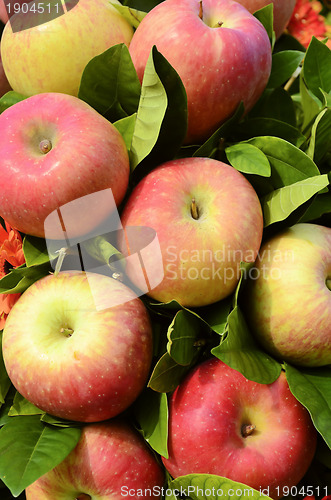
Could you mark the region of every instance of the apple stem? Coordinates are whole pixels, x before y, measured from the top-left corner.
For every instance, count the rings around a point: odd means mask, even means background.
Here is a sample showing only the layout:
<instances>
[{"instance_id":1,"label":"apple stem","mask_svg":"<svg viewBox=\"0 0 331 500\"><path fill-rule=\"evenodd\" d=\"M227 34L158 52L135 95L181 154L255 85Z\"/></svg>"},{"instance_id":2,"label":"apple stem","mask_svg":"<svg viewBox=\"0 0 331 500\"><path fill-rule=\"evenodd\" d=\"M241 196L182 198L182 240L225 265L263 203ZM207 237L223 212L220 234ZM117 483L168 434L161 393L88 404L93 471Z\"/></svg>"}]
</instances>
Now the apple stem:
<instances>
[{"instance_id":1,"label":"apple stem","mask_svg":"<svg viewBox=\"0 0 331 500\"><path fill-rule=\"evenodd\" d=\"M217 28L222 26L223 24L223 22L222 21L218 21L213 27L213 28Z\"/></svg>"},{"instance_id":2,"label":"apple stem","mask_svg":"<svg viewBox=\"0 0 331 500\"><path fill-rule=\"evenodd\" d=\"M192 215L193 219L198 220L199 218L199 211L196 203L195 198L192 198L191 205L191 217Z\"/></svg>"},{"instance_id":3,"label":"apple stem","mask_svg":"<svg viewBox=\"0 0 331 500\"><path fill-rule=\"evenodd\" d=\"M46 139L44 139L39 143L39 147L40 151L44 154L47 154L52 148L52 144L50 140Z\"/></svg>"},{"instance_id":4,"label":"apple stem","mask_svg":"<svg viewBox=\"0 0 331 500\"><path fill-rule=\"evenodd\" d=\"M74 330L70 328L63 328L63 326L60 330L60 333L62 333L67 337L71 337L74 332Z\"/></svg>"},{"instance_id":5,"label":"apple stem","mask_svg":"<svg viewBox=\"0 0 331 500\"><path fill-rule=\"evenodd\" d=\"M241 433L243 437L246 437L252 434L256 428L256 426L252 424L243 424L241 428Z\"/></svg>"},{"instance_id":6,"label":"apple stem","mask_svg":"<svg viewBox=\"0 0 331 500\"><path fill-rule=\"evenodd\" d=\"M203 19L203 7L202 0L199 3L199 17L202 21Z\"/></svg>"},{"instance_id":7,"label":"apple stem","mask_svg":"<svg viewBox=\"0 0 331 500\"><path fill-rule=\"evenodd\" d=\"M327 288L331 291L331 278L327 278L326 280L326 284Z\"/></svg>"},{"instance_id":8,"label":"apple stem","mask_svg":"<svg viewBox=\"0 0 331 500\"><path fill-rule=\"evenodd\" d=\"M59 273L61 269L66 253L68 249L64 247L61 248L61 249L56 252L57 253L59 254L58 259L56 263L54 272L54 276L57 276Z\"/></svg>"}]
</instances>

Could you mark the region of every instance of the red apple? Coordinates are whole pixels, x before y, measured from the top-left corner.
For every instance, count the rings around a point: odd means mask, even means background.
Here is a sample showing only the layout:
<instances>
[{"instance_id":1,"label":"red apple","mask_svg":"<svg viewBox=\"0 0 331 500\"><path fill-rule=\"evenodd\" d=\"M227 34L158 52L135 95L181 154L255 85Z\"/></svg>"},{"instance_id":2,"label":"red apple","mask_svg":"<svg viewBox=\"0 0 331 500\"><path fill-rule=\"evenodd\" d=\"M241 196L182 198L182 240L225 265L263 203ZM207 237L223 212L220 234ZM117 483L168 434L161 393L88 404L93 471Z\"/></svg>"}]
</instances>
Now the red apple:
<instances>
[{"instance_id":1,"label":"red apple","mask_svg":"<svg viewBox=\"0 0 331 500\"><path fill-rule=\"evenodd\" d=\"M22 0L0 0L0 20L5 24L7 23L8 19L12 17L18 10L22 8L22 4L28 4L29 2L30 1Z\"/></svg>"},{"instance_id":2,"label":"red apple","mask_svg":"<svg viewBox=\"0 0 331 500\"><path fill-rule=\"evenodd\" d=\"M86 422L94 422L111 418L126 409L137 397L144 386L150 367L152 355L152 333L148 313L143 304L130 289L120 282L103 275L73 271L48 276L34 283L21 296L8 315L3 334L3 357L8 374L16 389L26 398L42 410L62 418Z\"/></svg>"},{"instance_id":3,"label":"red apple","mask_svg":"<svg viewBox=\"0 0 331 500\"><path fill-rule=\"evenodd\" d=\"M214 358L199 365L190 373L178 387L171 398L169 409L169 439L168 443L169 459L162 459L165 466L173 477L195 473L216 474L248 485L258 490L265 490L266 494L275 500L281 497L284 485L290 487L297 484L305 474L313 458L316 445L316 432L307 411L294 397L290 391L284 371L274 383L267 385L248 380L239 372L229 367L218 359Z\"/></svg>"},{"instance_id":4,"label":"red apple","mask_svg":"<svg viewBox=\"0 0 331 500\"><path fill-rule=\"evenodd\" d=\"M26 489L26 500L65 500L70 498L78 500L112 500L121 498L130 492L130 498L138 500L140 498L159 498L164 481L163 471L141 436L126 423L114 419L104 423L92 424L83 427L81 438L73 451L67 456L65 460L52 470L41 477ZM155 494L148 494L149 489Z\"/></svg>"},{"instance_id":5,"label":"red apple","mask_svg":"<svg viewBox=\"0 0 331 500\"><path fill-rule=\"evenodd\" d=\"M10 18L3 31L1 48L3 64L8 80L15 91L27 96L47 92L59 92L74 95L78 95L79 86L84 68L90 60L116 44L124 43L128 46L133 35L133 28L112 3L121 3L117 0L67 0L62 2L23 2L21 9ZM14 7L19 5L14 2Z\"/></svg>"},{"instance_id":6,"label":"red apple","mask_svg":"<svg viewBox=\"0 0 331 500\"><path fill-rule=\"evenodd\" d=\"M252 13L256 12L257 10L261 9L271 3L273 4L274 25L274 29L276 38L280 37L287 25L290 19L296 3L296 0L236 0Z\"/></svg>"},{"instance_id":7,"label":"red apple","mask_svg":"<svg viewBox=\"0 0 331 500\"><path fill-rule=\"evenodd\" d=\"M164 302L174 299L186 306L202 306L221 300L233 292L240 278L240 261L255 262L262 238L263 222L262 212L259 200L253 188L243 175L232 167L217 160L196 157L166 162L148 174L134 189L125 206L120 218L127 238L120 238L119 245L124 255L132 255L144 247L143 258L149 283L153 283L153 278L160 275L160 263L159 254L144 242L144 232L139 233L131 228L139 226L148 226L156 232L160 246L163 262L164 277L158 286L149 288L148 295L154 299ZM141 282L141 275L128 259L126 270L129 277L138 288L143 289L145 281Z\"/></svg>"},{"instance_id":8,"label":"red apple","mask_svg":"<svg viewBox=\"0 0 331 500\"><path fill-rule=\"evenodd\" d=\"M260 22L240 4L231 0L166 0L151 10L140 23L131 41L129 48L138 76L142 80L147 59L154 44L177 71L183 82L188 97L188 129L186 143L199 143L211 135L235 110L242 100L247 111L255 104L266 86L271 71L271 45L266 31Z\"/></svg>"},{"instance_id":9,"label":"red apple","mask_svg":"<svg viewBox=\"0 0 331 500\"><path fill-rule=\"evenodd\" d=\"M79 217L74 210L67 222L76 235L86 234L110 215L114 208L109 202L105 192L111 189L116 205L121 202L127 189L129 176L129 158L124 140L115 127L86 103L73 96L54 93L47 93L34 96L17 103L0 114L0 177L2 181L0 193L0 215L12 226L24 233L40 237L45 237L44 223L49 214L60 209L63 205L92 193L100 192L97 205L87 213ZM56 224L53 229L49 227L47 238L63 238L63 233Z\"/></svg>"},{"instance_id":10,"label":"red apple","mask_svg":"<svg viewBox=\"0 0 331 500\"><path fill-rule=\"evenodd\" d=\"M264 243L255 264L255 270L245 290L245 297L243 301L248 322L252 332L270 353L280 359L300 366L322 366L331 365L331 228L315 224L301 223L286 229Z\"/></svg>"}]
</instances>

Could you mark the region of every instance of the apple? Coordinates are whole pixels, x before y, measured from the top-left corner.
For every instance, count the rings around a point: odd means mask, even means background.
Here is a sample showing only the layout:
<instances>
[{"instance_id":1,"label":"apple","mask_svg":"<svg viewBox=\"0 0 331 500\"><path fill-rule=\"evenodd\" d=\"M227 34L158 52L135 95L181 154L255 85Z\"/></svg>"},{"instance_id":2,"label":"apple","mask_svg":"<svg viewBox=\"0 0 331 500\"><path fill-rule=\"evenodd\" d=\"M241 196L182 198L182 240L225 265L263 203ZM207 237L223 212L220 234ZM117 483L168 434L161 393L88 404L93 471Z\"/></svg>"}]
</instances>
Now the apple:
<instances>
[{"instance_id":1,"label":"apple","mask_svg":"<svg viewBox=\"0 0 331 500\"><path fill-rule=\"evenodd\" d=\"M0 0L0 19L2 23L6 24L9 18L10 18L21 8L22 4L27 3L25 4L30 3L25 0Z\"/></svg>"},{"instance_id":2,"label":"apple","mask_svg":"<svg viewBox=\"0 0 331 500\"><path fill-rule=\"evenodd\" d=\"M8 375L18 392L42 410L58 417L85 422L95 422L114 417L125 409L136 399L143 388L149 372L152 356L152 332L148 313L142 302L130 288L109 276L79 271L63 271L56 275L49 275L31 285L21 296L8 315L3 333L3 356Z\"/></svg>"},{"instance_id":3,"label":"apple","mask_svg":"<svg viewBox=\"0 0 331 500\"><path fill-rule=\"evenodd\" d=\"M314 367L331 364L331 228L315 224L299 223L277 234L263 244L255 265L255 270L247 284L243 304L251 331L258 339L269 353L280 359L297 365Z\"/></svg>"},{"instance_id":4,"label":"apple","mask_svg":"<svg viewBox=\"0 0 331 500\"><path fill-rule=\"evenodd\" d=\"M69 498L80 500L109 500L125 496L126 492L130 492L133 499L153 497L158 499L164 483L164 474L161 467L143 439L128 423L114 419L106 422L90 424L83 427L81 436L77 445L64 461L30 485L25 492L27 500L65 500ZM148 488L155 494L148 494Z\"/></svg>"},{"instance_id":5,"label":"apple","mask_svg":"<svg viewBox=\"0 0 331 500\"><path fill-rule=\"evenodd\" d=\"M58 15L51 10L51 16L47 15L49 9L59 9L59 2L48 2L44 4L45 14L37 14L31 10L13 15L3 31L1 49L4 68L12 89L27 96L45 92L59 92L68 94L77 95L82 74L87 63L93 58L112 46L121 43L129 44L133 34L133 28L127 21L108 0L74 0L65 2L67 12L63 15ZM116 0L111 3L120 3ZM70 8L73 2L75 7Z\"/></svg>"},{"instance_id":6,"label":"apple","mask_svg":"<svg viewBox=\"0 0 331 500\"><path fill-rule=\"evenodd\" d=\"M273 23L275 34L277 39L281 36L289 21L293 12L297 0L236 0L241 4L250 12L253 13L271 3L273 4L273 9L274 23Z\"/></svg>"},{"instance_id":7,"label":"apple","mask_svg":"<svg viewBox=\"0 0 331 500\"><path fill-rule=\"evenodd\" d=\"M4 71L2 62L1 57L1 53L0 56L0 97L1 97L6 93L11 90L11 88L8 81Z\"/></svg>"},{"instance_id":8,"label":"apple","mask_svg":"<svg viewBox=\"0 0 331 500\"><path fill-rule=\"evenodd\" d=\"M221 300L233 292L240 278L240 261L254 262L261 243L263 227L262 209L256 193L251 185L242 174L229 165L213 159L196 157L173 160L158 166L140 181L131 194L124 207L121 217L121 221L124 231L119 233L119 247L126 258L144 248L143 259L149 280L153 282L153 275L159 275L160 262L158 253L143 241L144 233L135 231L135 227L148 226L154 230L158 238L163 262L164 275L161 283L147 292L149 296L161 302L166 302L175 299L184 306L202 306ZM128 259L126 269L127 275L138 288L143 288L137 268Z\"/></svg>"},{"instance_id":9,"label":"apple","mask_svg":"<svg viewBox=\"0 0 331 500\"><path fill-rule=\"evenodd\" d=\"M166 0L155 7L148 13L139 25L133 36L129 48L138 76L142 80L145 67L151 50L154 44L175 69L181 78L187 94L188 104L188 128L185 143L199 143L207 138L234 112L242 100L247 111L255 104L266 86L271 70L271 45L266 31L260 22L240 4L231 0Z\"/></svg>"},{"instance_id":10,"label":"apple","mask_svg":"<svg viewBox=\"0 0 331 500\"><path fill-rule=\"evenodd\" d=\"M272 385L261 384L248 380L239 372L231 368L218 359L212 358L195 367L186 377L172 395L169 406L169 414L168 459L162 458L163 463L173 477L196 473L214 474L243 483L264 493L275 500L282 497L283 487L296 485L305 474L313 458L316 446L316 431L306 410L291 394L284 371Z\"/></svg>"},{"instance_id":11,"label":"apple","mask_svg":"<svg viewBox=\"0 0 331 500\"><path fill-rule=\"evenodd\" d=\"M2 181L0 193L0 215L12 226L24 233L40 237L45 237L44 223L49 214L71 201L92 193L100 192L97 206L80 217L73 211L72 220L67 223L73 228L76 235L85 234L105 219L114 208L109 204L102 191L111 189L116 205L121 202L127 190L130 169L128 153L123 138L114 126L86 103L76 97L58 93L45 93L34 96L17 103L6 110L0 116L0 127L2 131L0 138L0 177ZM55 225L49 232L47 238L63 238L63 232Z\"/></svg>"}]
</instances>

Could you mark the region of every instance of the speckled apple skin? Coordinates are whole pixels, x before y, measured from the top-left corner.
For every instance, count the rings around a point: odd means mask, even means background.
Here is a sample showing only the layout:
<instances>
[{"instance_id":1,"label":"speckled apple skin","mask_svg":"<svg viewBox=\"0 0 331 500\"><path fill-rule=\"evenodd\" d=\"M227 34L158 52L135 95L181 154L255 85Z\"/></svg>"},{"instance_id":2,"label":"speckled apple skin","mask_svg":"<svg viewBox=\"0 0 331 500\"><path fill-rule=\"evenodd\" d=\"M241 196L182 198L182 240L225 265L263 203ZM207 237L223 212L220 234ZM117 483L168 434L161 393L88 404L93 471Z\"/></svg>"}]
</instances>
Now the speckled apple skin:
<instances>
[{"instance_id":1,"label":"speckled apple skin","mask_svg":"<svg viewBox=\"0 0 331 500\"><path fill-rule=\"evenodd\" d=\"M166 0L150 11L141 22L133 36L129 48L131 56L139 77L142 81L145 66L153 44L162 53L178 73L183 82L188 97L188 129L185 143L199 143L211 135L235 110L242 100L247 111L253 106L262 93L267 83L271 68L271 45L266 31L260 22L241 5L231 0L206 0L202 1L204 16L202 21L199 16L200 0ZM221 27L211 28L219 22L223 23Z\"/></svg>"},{"instance_id":2,"label":"speckled apple skin","mask_svg":"<svg viewBox=\"0 0 331 500\"><path fill-rule=\"evenodd\" d=\"M276 38L280 37L287 25L290 19L296 3L296 0L236 0L252 13L256 12L257 10L261 9L271 3L273 3L274 29Z\"/></svg>"},{"instance_id":3,"label":"speckled apple skin","mask_svg":"<svg viewBox=\"0 0 331 500\"><path fill-rule=\"evenodd\" d=\"M31 285L15 305L8 316L3 334L3 357L8 374L16 389L26 398L42 410L59 417L85 422L94 422L111 418L126 409L136 398L143 388L149 372L152 355L152 330L147 310L143 304L128 287L109 277L91 273L69 271L45 277ZM109 307L109 297L119 298L119 305ZM61 328L70 328L74 331L70 337L61 332ZM100 310L96 310L96 303Z\"/></svg>"},{"instance_id":4,"label":"speckled apple skin","mask_svg":"<svg viewBox=\"0 0 331 500\"><path fill-rule=\"evenodd\" d=\"M307 411L294 397L290 392L284 371L274 383L266 385L247 380L241 373L229 367L220 360L213 358L197 366L178 387L172 396L169 407L169 438L168 443L169 459L162 459L165 466L173 477L194 473L216 474L250 486L258 490L269 487L269 496L275 500L278 498L276 487L282 492L282 486L295 486L304 475L310 464L314 455L316 444L316 432ZM256 425L254 432L245 438L241 435L242 424Z\"/></svg>"},{"instance_id":5,"label":"speckled apple skin","mask_svg":"<svg viewBox=\"0 0 331 500\"><path fill-rule=\"evenodd\" d=\"M14 90L27 96L45 92L60 92L77 96L83 71L89 61L112 46L121 43L129 44L133 34L133 29L127 21L108 0L79 0L76 6L63 15L32 28L19 30L21 25L26 25L28 16L37 17L33 12L16 14L11 17L10 23L7 23L2 36L1 50L5 72L11 85Z\"/></svg>"},{"instance_id":6,"label":"speckled apple skin","mask_svg":"<svg viewBox=\"0 0 331 500\"><path fill-rule=\"evenodd\" d=\"M261 205L254 189L244 176L232 167L219 161L207 158L185 158L164 163L145 176L132 192L121 214L121 221L124 229L134 226L147 226L154 229L158 238L162 256L162 263L152 249L145 248L143 259L148 270L158 271L158 266L163 266L164 276L160 284L149 291L148 295L157 301L166 302L175 299L185 306L202 306L222 300L233 292L240 278L240 261L254 262L261 243L263 228L263 219ZM132 281L140 288L139 276L135 267L128 261L126 271ZM199 219L195 220L192 216L190 207L193 197L200 211ZM124 255L129 252L123 237L118 243ZM130 247L130 251L134 254L134 248Z\"/></svg>"},{"instance_id":7,"label":"speckled apple skin","mask_svg":"<svg viewBox=\"0 0 331 500\"><path fill-rule=\"evenodd\" d=\"M81 494L89 495L94 500L119 500L124 498L120 489L124 486L137 493L129 497L135 500L139 498L158 498L158 496L140 496L138 490L156 487L155 491L160 491L164 481L164 472L140 435L127 423L115 419L110 421L91 425L83 427L81 438L75 448L62 463L29 486L25 491L27 500L64 500L76 498Z\"/></svg>"},{"instance_id":8,"label":"speckled apple skin","mask_svg":"<svg viewBox=\"0 0 331 500\"><path fill-rule=\"evenodd\" d=\"M249 281L243 299L243 307L252 332L267 350L279 359L296 365L313 367L329 365L331 361L331 228L313 224L301 223L286 229L264 243L261 249L259 258L256 263L256 279Z\"/></svg>"},{"instance_id":9,"label":"speckled apple skin","mask_svg":"<svg viewBox=\"0 0 331 500\"><path fill-rule=\"evenodd\" d=\"M2 181L0 193L0 215L12 226L24 233L44 238L44 221L49 214L69 202L86 195L111 188L116 205L121 202L127 189L130 169L128 153L123 138L114 126L86 103L75 97L58 93L43 93L14 104L0 115L0 177ZM67 222L72 236L85 235L104 220L115 209L107 202L108 198L101 195L97 205L83 216L74 212ZM40 150L39 145L42 139L48 139L52 144L51 150L45 154ZM60 238L64 237L61 225L46 237Z\"/></svg>"}]
</instances>

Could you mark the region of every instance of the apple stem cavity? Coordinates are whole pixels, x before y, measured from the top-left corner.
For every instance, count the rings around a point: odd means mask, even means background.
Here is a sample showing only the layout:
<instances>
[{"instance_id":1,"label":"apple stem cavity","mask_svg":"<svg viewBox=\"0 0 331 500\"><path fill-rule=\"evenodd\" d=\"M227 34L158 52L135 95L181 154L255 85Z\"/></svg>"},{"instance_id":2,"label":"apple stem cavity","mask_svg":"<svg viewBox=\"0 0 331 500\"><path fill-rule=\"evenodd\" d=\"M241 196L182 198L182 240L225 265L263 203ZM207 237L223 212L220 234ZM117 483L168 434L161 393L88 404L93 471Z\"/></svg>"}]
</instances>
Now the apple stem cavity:
<instances>
[{"instance_id":1,"label":"apple stem cavity","mask_svg":"<svg viewBox=\"0 0 331 500\"><path fill-rule=\"evenodd\" d=\"M78 496L77 496L75 500L90 500L93 498L90 495L83 493L81 494Z\"/></svg>"},{"instance_id":2,"label":"apple stem cavity","mask_svg":"<svg viewBox=\"0 0 331 500\"><path fill-rule=\"evenodd\" d=\"M44 154L47 154L52 148L52 144L50 140L48 139L44 139L39 143L39 147L40 151Z\"/></svg>"},{"instance_id":3,"label":"apple stem cavity","mask_svg":"<svg viewBox=\"0 0 331 500\"><path fill-rule=\"evenodd\" d=\"M199 218L199 210L197 205L196 202L195 198L192 198L191 203L191 215L193 219L198 220Z\"/></svg>"},{"instance_id":4,"label":"apple stem cavity","mask_svg":"<svg viewBox=\"0 0 331 500\"><path fill-rule=\"evenodd\" d=\"M327 288L331 291L331 278L327 278L326 280L326 284Z\"/></svg>"},{"instance_id":5,"label":"apple stem cavity","mask_svg":"<svg viewBox=\"0 0 331 500\"><path fill-rule=\"evenodd\" d=\"M241 428L241 434L243 437L247 437L253 434L253 433L256 428L256 426L252 424L243 424Z\"/></svg>"},{"instance_id":6,"label":"apple stem cavity","mask_svg":"<svg viewBox=\"0 0 331 500\"><path fill-rule=\"evenodd\" d=\"M64 334L64 336L69 337L71 337L74 332L74 330L70 328L65 327L65 329L63 326L60 330L60 333ZM78 499L83 498L81 499L86 498L84 497L77 497L80 498ZM87 498L89 498L90 497L86 497Z\"/></svg>"}]
</instances>

